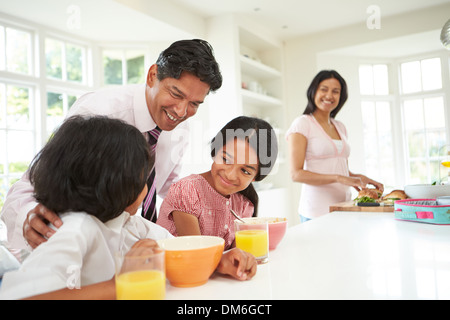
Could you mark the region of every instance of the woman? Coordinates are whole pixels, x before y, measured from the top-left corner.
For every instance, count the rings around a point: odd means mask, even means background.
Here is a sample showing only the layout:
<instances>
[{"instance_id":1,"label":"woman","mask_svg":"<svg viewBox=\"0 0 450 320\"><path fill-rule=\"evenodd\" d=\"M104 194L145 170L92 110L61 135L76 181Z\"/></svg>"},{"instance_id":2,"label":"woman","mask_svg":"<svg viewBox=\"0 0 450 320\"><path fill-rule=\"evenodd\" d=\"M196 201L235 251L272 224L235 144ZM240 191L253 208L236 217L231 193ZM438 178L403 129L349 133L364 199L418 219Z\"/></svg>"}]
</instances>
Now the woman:
<instances>
[{"instance_id":1,"label":"woman","mask_svg":"<svg viewBox=\"0 0 450 320\"><path fill-rule=\"evenodd\" d=\"M303 183L299 209L300 218L302 222L321 216L329 212L329 206L336 203L351 200L351 194L350 187L354 187L358 191L370 183L382 192L384 188L382 184L363 175L350 172L348 166L348 160L350 149L347 139L347 132L345 126L339 121L334 119L346 101L348 96L346 82L335 70L325 70L318 73L310 85L307 91L308 104L302 116L295 119L286 134L290 149L291 173L293 181Z\"/></svg>"}]
</instances>

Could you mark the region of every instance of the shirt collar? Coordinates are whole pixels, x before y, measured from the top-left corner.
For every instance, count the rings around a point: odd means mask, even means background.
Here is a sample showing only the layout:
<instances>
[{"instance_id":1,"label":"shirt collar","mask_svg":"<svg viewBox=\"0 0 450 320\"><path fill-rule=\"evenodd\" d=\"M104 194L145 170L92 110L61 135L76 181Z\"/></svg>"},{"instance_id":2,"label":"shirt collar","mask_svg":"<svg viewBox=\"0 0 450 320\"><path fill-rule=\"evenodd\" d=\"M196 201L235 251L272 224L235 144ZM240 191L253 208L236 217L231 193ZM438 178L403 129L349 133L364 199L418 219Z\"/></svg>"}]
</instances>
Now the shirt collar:
<instances>
[{"instance_id":1,"label":"shirt collar","mask_svg":"<svg viewBox=\"0 0 450 320\"><path fill-rule=\"evenodd\" d=\"M156 124L150 114L145 97L146 83L138 87L134 94L133 102L134 108L134 113L136 128L140 130L140 132L146 132L155 128Z\"/></svg>"},{"instance_id":2,"label":"shirt collar","mask_svg":"<svg viewBox=\"0 0 450 320\"><path fill-rule=\"evenodd\" d=\"M105 221L105 226L106 226L111 230L116 233L120 234L123 228L123 227L128 220L130 216L130 215L128 212L124 211L124 212L115 218L107 221L106 223Z\"/></svg>"}]
</instances>

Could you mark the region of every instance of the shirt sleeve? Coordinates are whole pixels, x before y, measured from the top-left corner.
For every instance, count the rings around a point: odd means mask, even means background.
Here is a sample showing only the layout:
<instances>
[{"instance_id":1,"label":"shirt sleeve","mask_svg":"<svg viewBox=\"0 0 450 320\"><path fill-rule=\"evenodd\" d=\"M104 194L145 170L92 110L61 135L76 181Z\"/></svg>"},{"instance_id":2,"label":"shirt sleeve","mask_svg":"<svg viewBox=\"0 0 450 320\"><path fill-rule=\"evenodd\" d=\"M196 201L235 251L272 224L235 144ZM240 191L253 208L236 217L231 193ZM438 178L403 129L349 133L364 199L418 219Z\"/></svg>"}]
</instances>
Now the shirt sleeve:
<instances>
[{"instance_id":1,"label":"shirt sleeve","mask_svg":"<svg viewBox=\"0 0 450 320\"><path fill-rule=\"evenodd\" d=\"M67 288L75 288L80 286L79 280L81 271L83 266L83 258L88 248L86 239L78 232L56 232L49 241L36 248L33 252L23 263L19 270L8 272L4 275L0 292L0 299L20 299L57 290Z\"/></svg>"},{"instance_id":2,"label":"shirt sleeve","mask_svg":"<svg viewBox=\"0 0 450 320\"><path fill-rule=\"evenodd\" d=\"M167 229L171 234L177 236L172 214L173 211L179 211L194 215L198 218L201 214L200 195L194 183L185 179L184 178L171 186L166 197L161 205L158 217L157 224Z\"/></svg>"},{"instance_id":3,"label":"shirt sleeve","mask_svg":"<svg viewBox=\"0 0 450 320\"><path fill-rule=\"evenodd\" d=\"M302 115L294 120L289 128L286 133L285 138L287 139L291 134L295 133L299 133L308 138L310 134L310 127L311 129L309 117L308 115Z\"/></svg>"},{"instance_id":4,"label":"shirt sleeve","mask_svg":"<svg viewBox=\"0 0 450 320\"><path fill-rule=\"evenodd\" d=\"M22 250L20 249L28 250L30 249L26 241L23 236L23 225L29 211L37 205L37 203L33 195L34 190L28 178L28 174L26 172L20 180L15 183L10 189L0 214L1 219L6 224L8 247L13 250Z\"/></svg>"}]
</instances>

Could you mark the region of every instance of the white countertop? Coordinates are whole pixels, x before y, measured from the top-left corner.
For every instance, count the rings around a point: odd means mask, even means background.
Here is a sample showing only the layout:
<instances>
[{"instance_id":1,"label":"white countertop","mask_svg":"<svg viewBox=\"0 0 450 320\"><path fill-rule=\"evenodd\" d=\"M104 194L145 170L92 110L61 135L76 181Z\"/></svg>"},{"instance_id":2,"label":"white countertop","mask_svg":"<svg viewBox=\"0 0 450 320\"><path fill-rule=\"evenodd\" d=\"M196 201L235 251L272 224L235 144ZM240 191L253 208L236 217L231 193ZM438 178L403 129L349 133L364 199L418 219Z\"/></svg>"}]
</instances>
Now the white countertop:
<instances>
[{"instance_id":1,"label":"white countertop","mask_svg":"<svg viewBox=\"0 0 450 320\"><path fill-rule=\"evenodd\" d=\"M450 226L436 225L395 220L393 213L353 212L334 212L317 219L289 228L285 237L276 250L270 251L268 264L259 265L257 273L253 279L243 282L214 274L205 285L192 288L178 288L167 285L166 299L194 300L287 299L450 299Z\"/></svg>"}]
</instances>

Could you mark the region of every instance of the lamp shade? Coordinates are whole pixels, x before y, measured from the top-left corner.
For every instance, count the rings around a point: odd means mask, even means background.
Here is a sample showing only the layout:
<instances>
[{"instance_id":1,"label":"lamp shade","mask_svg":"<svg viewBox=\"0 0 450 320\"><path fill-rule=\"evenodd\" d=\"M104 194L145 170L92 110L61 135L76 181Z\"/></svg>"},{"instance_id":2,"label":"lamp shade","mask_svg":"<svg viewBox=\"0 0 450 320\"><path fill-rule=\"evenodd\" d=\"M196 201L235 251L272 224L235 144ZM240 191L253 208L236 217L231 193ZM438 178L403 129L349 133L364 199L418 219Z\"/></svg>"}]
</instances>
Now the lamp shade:
<instances>
[{"instance_id":1,"label":"lamp shade","mask_svg":"<svg viewBox=\"0 0 450 320\"><path fill-rule=\"evenodd\" d=\"M448 20L445 24L442 29L440 38L443 45L443 46L449 50L450 50L450 20Z\"/></svg>"}]
</instances>

